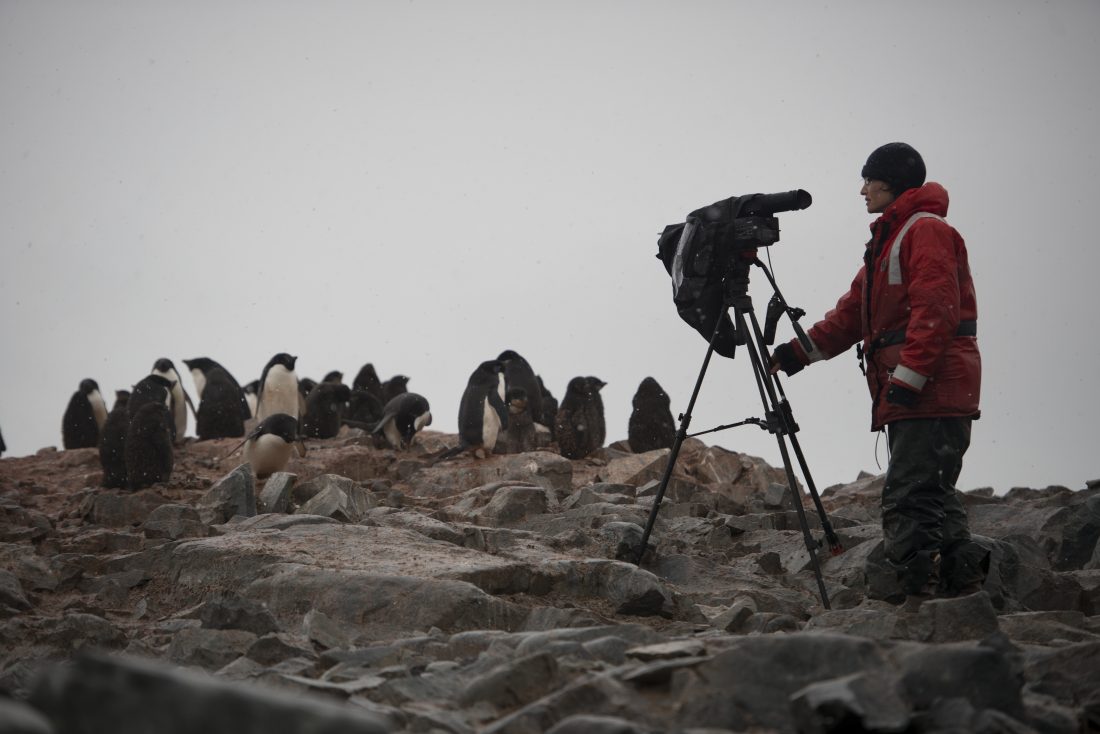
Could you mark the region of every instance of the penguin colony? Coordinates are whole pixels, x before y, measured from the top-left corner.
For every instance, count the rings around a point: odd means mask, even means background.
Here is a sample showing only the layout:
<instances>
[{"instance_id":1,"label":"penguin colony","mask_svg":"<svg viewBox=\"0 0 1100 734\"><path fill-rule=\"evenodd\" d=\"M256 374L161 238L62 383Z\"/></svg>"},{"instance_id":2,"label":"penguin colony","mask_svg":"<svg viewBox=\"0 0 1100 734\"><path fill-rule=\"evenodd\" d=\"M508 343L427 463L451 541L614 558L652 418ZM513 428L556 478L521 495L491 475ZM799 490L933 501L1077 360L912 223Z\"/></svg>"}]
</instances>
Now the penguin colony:
<instances>
[{"instance_id":1,"label":"penguin colony","mask_svg":"<svg viewBox=\"0 0 1100 734\"><path fill-rule=\"evenodd\" d=\"M98 448L105 487L137 489L168 481L173 468L174 448L184 442L190 413L198 440L237 438L242 440L228 456L240 450L260 480L284 469L294 453L305 456L304 439L334 438L344 425L370 432L377 444L401 451L409 449L416 434L432 423L429 400L407 389L411 378L400 373L383 382L371 362L362 366L349 386L343 382L344 373L333 369L319 382L296 375L297 357L281 351L270 358L257 379L244 386L223 366L207 356L182 360L194 386L194 401L173 361L164 357L155 360L150 371L124 390L118 390L109 414L97 383L91 379L82 380L62 416L63 448ZM479 460L495 453L517 453L539 449L540 429L567 459L583 459L604 446L607 434L601 390L607 383L591 375L571 378L560 405L530 364L514 350L504 350L494 359L485 360L473 370L458 404L458 446L436 456L441 461L465 453ZM628 445L637 453L673 446L676 433L668 396L653 377L646 377L637 389L628 426Z\"/></svg>"}]
</instances>

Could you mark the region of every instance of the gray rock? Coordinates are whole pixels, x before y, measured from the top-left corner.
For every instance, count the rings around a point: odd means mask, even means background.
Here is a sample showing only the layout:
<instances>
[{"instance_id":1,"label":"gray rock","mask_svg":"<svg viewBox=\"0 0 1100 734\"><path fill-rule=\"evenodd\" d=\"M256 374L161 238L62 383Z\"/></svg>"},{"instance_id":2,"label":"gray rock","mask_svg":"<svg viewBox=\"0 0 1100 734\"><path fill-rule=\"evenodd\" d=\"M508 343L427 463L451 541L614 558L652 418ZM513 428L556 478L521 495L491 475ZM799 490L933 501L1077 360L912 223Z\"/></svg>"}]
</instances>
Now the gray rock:
<instances>
[{"instance_id":1,"label":"gray rock","mask_svg":"<svg viewBox=\"0 0 1100 734\"><path fill-rule=\"evenodd\" d=\"M289 510L292 493L297 479L297 474L285 472L275 472L266 481L258 499L258 511L262 513L285 513Z\"/></svg>"},{"instance_id":2,"label":"gray rock","mask_svg":"<svg viewBox=\"0 0 1100 734\"><path fill-rule=\"evenodd\" d=\"M155 507L166 501L149 489L140 491L120 493L115 491L106 491L90 496L91 506L87 512L93 524L109 527L123 527L141 525Z\"/></svg>"},{"instance_id":3,"label":"gray rock","mask_svg":"<svg viewBox=\"0 0 1100 734\"><path fill-rule=\"evenodd\" d=\"M915 615L905 615L911 638L925 642L941 643L983 639L998 632L998 619L989 595L983 591L963 597L927 600L920 605Z\"/></svg>"},{"instance_id":4,"label":"gray rock","mask_svg":"<svg viewBox=\"0 0 1100 734\"><path fill-rule=\"evenodd\" d=\"M332 518L342 522L356 523L362 520L373 506L369 493L359 484L347 478L334 475L324 475L313 480L314 485L319 487L315 494L297 509L295 514L316 515Z\"/></svg>"},{"instance_id":5,"label":"gray rock","mask_svg":"<svg viewBox=\"0 0 1100 734\"><path fill-rule=\"evenodd\" d=\"M458 696L458 702L464 706L471 706L481 702L486 702L500 709L511 709L528 703L549 693L558 685L558 666L556 656L545 651L507 662L470 681Z\"/></svg>"},{"instance_id":6,"label":"gray rock","mask_svg":"<svg viewBox=\"0 0 1100 734\"><path fill-rule=\"evenodd\" d=\"M260 636L279 631L278 623L264 604L253 600L244 598L234 593L229 593L217 597L201 605L197 611L197 616L204 628L221 630L230 629L243 630Z\"/></svg>"},{"instance_id":7,"label":"gray rock","mask_svg":"<svg viewBox=\"0 0 1100 734\"><path fill-rule=\"evenodd\" d=\"M315 654L311 646L306 642L285 634L277 633L269 633L258 638L249 646L245 653L247 658L267 666L271 666L292 658L314 658Z\"/></svg>"},{"instance_id":8,"label":"gray rock","mask_svg":"<svg viewBox=\"0 0 1100 734\"><path fill-rule=\"evenodd\" d=\"M938 700L963 698L975 709L995 709L1015 718L1023 717L1024 712L1021 694L1022 683L1008 657L998 650L988 647L977 647L963 643L923 646L902 655L899 664L902 685L906 696L916 709L930 709Z\"/></svg>"},{"instance_id":9,"label":"gray rock","mask_svg":"<svg viewBox=\"0 0 1100 734\"><path fill-rule=\"evenodd\" d=\"M256 515L255 482L251 465L246 463L240 465L212 485L205 495L198 501L198 511L203 522L209 525L221 524L236 516L251 517Z\"/></svg>"},{"instance_id":10,"label":"gray rock","mask_svg":"<svg viewBox=\"0 0 1100 734\"><path fill-rule=\"evenodd\" d=\"M175 504L165 504L157 507L151 511L141 528L147 538L159 538L174 540L186 537L205 537L207 533L207 524L203 522L198 511L191 506Z\"/></svg>"},{"instance_id":11,"label":"gray rock","mask_svg":"<svg viewBox=\"0 0 1100 734\"><path fill-rule=\"evenodd\" d=\"M908 731L911 718L909 706L900 694L898 679L892 675L856 673L851 675L811 684L791 695L791 709L797 730L803 734L821 734L850 731L887 733Z\"/></svg>"},{"instance_id":12,"label":"gray rock","mask_svg":"<svg viewBox=\"0 0 1100 734\"><path fill-rule=\"evenodd\" d=\"M655 730L647 726L640 725L618 717L580 714L568 717L552 727L546 734L649 734Z\"/></svg>"},{"instance_id":13,"label":"gray rock","mask_svg":"<svg viewBox=\"0 0 1100 734\"><path fill-rule=\"evenodd\" d=\"M32 605L27 599L18 578L13 574L6 570L0 569L0 604L15 610L22 611L30 609Z\"/></svg>"},{"instance_id":14,"label":"gray rock","mask_svg":"<svg viewBox=\"0 0 1100 734\"><path fill-rule=\"evenodd\" d=\"M69 665L56 667L35 690L31 702L49 717L58 731L92 731L116 734L191 734L198 731L244 734L290 734L297 731L318 734L380 734L391 730L390 722L366 712L309 698L287 696L285 692L224 681L197 672L169 668L154 662L120 657L80 656Z\"/></svg>"},{"instance_id":15,"label":"gray rock","mask_svg":"<svg viewBox=\"0 0 1100 734\"><path fill-rule=\"evenodd\" d=\"M241 630L223 629L188 628L181 630L173 637L167 652L168 659L180 665L192 665L213 671L221 668L246 653L258 637L253 633Z\"/></svg>"},{"instance_id":16,"label":"gray rock","mask_svg":"<svg viewBox=\"0 0 1100 734\"><path fill-rule=\"evenodd\" d=\"M0 734L54 734L55 730L48 719L32 707L14 700L6 698L0 698Z\"/></svg>"}]
</instances>

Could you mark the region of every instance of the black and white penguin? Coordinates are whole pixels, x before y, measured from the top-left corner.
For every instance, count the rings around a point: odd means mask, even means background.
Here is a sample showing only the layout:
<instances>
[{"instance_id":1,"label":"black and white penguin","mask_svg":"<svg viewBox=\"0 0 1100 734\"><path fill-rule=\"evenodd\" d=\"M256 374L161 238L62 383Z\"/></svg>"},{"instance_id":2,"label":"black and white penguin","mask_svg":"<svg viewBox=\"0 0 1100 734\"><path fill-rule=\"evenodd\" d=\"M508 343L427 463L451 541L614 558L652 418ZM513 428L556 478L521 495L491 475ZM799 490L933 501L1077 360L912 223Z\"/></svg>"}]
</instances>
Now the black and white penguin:
<instances>
[{"instance_id":1,"label":"black and white penguin","mask_svg":"<svg viewBox=\"0 0 1100 734\"><path fill-rule=\"evenodd\" d=\"M537 376L527 360L513 350L505 350L496 358L504 364L505 393L514 387L521 388L527 396L526 401L528 412L536 422L543 423L542 391Z\"/></svg>"},{"instance_id":2,"label":"black and white penguin","mask_svg":"<svg viewBox=\"0 0 1100 734\"><path fill-rule=\"evenodd\" d=\"M174 438L177 443L182 442L186 433L188 408L195 412L194 406L188 393L184 390L181 378L172 361L166 358L160 358L154 364L151 374L158 375L174 383L171 389L170 408L174 423Z\"/></svg>"},{"instance_id":3,"label":"black and white penguin","mask_svg":"<svg viewBox=\"0 0 1100 734\"><path fill-rule=\"evenodd\" d=\"M165 402L148 401L133 411L133 395L129 407L131 415L124 448L127 480L127 486L131 489L138 489L169 480L174 463L172 432L174 424L170 410Z\"/></svg>"},{"instance_id":4,"label":"black and white penguin","mask_svg":"<svg viewBox=\"0 0 1100 734\"><path fill-rule=\"evenodd\" d=\"M675 441L677 429L670 408L670 398L653 377L646 377L640 384L632 400L633 409L628 422L628 442L633 453L642 453L664 448L671 448Z\"/></svg>"},{"instance_id":5,"label":"black and white penguin","mask_svg":"<svg viewBox=\"0 0 1100 734\"><path fill-rule=\"evenodd\" d=\"M506 403L508 411L508 420L507 427L501 432L494 450L498 453L512 454L533 451L537 449L537 435L534 421L530 411L530 403L527 398L526 391L518 387L512 387L507 390L506 397Z\"/></svg>"},{"instance_id":6,"label":"black and white penguin","mask_svg":"<svg viewBox=\"0 0 1100 734\"><path fill-rule=\"evenodd\" d=\"M109 488L124 488L127 483L126 458L125 453L126 439L130 421L128 406L130 391L120 390L116 392L116 398L103 429L99 446L99 456L103 474L101 486Z\"/></svg>"},{"instance_id":7,"label":"black and white penguin","mask_svg":"<svg viewBox=\"0 0 1100 734\"><path fill-rule=\"evenodd\" d=\"M289 415L297 420L300 414L300 407L304 400L300 395L298 388L298 378L295 371L296 357L285 353L278 353L272 357L264 367L259 383L256 418L261 421L274 414L281 413Z\"/></svg>"},{"instance_id":8,"label":"black and white penguin","mask_svg":"<svg viewBox=\"0 0 1100 734\"><path fill-rule=\"evenodd\" d=\"M508 426L508 412L504 402L505 393L504 382L504 364L498 360L489 360L481 363L471 374L461 399L458 414L458 430L460 442L458 449L445 453L445 457L466 450L481 459L494 451L500 431Z\"/></svg>"},{"instance_id":9,"label":"black and white penguin","mask_svg":"<svg viewBox=\"0 0 1100 734\"><path fill-rule=\"evenodd\" d=\"M308 438L332 438L338 434L347 404L351 397L351 387L337 382L326 382L319 384L312 390L306 400L306 405L302 423L302 435Z\"/></svg>"},{"instance_id":10,"label":"black and white penguin","mask_svg":"<svg viewBox=\"0 0 1100 734\"><path fill-rule=\"evenodd\" d=\"M107 418L107 410L96 381L92 379L85 379L80 382L79 388L72 396L64 413L62 423L63 449L93 448L98 445L101 430Z\"/></svg>"},{"instance_id":11,"label":"black and white penguin","mask_svg":"<svg viewBox=\"0 0 1100 734\"><path fill-rule=\"evenodd\" d=\"M358 372L352 384L353 390L357 389L361 389L366 391L375 397L378 401L380 406L384 406L387 401L384 395L382 384L372 363L366 363Z\"/></svg>"},{"instance_id":12,"label":"black and white penguin","mask_svg":"<svg viewBox=\"0 0 1100 734\"><path fill-rule=\"evenodd\" d=\"M239 405L238 410L242 421L246 421L255 416L250 408L243 389L233 375L219 363L207 357L183 360L190 371L195 387L200 411L205 394L205 387L208 380L207 375L215 368L222 369L234 387ZM219 395L219 400L224 399L223 395ZM196 412L196 422L198 417Z\"/></svg>"},{"instance_id":13,"label":"black and white penguin","mask_svg":"<svg viewBox=\"0 0 1100 734\"><path fill-rule=\"evenodd\" d=\"M574 377L567 386L567 390L555 419L555 436L562 456L571 459L580 459L592 453L603 446L606 436L606 430L603 404L599 392L606 383L594 377Z\"/></svg>"},{"instance_id":14,"label":"black and white penguin","mask_svg":"<svg viewBox=\"0 0 1100 734\"><path fill-rule=\"evenodd\" d=\"M415 434L425 427L431 424L432 419L428 400L419 394L406 392L395 397L385 405L382 417L372 429L372 433L382 435L390 447L399 450L403 450L409 447Z\"/></svg>"},{"instance_id":15,"label":"black and white penguin","mask_svg":"<svg viewBox=\"0 0 1100 734\"><path fill-rule=\"evenodd\" d=\"M242 391L234 378L222 367L216 365L205 372L205 385L196 418L196 435L200 441L213 439L241 437L245 435L245 419L241 404Z\"/></svg>"},{"instance_id":16,"label":"black and white penguin","mask_svg":"<svg viewBox=\"0 0 1100 734\"><path fill-rule=\"evenodd\" d=\"M284 470L291 457L292 449L296 447L300 456L306 456L306 449L298 434L298 422L294 417L283 413L276 413L264 419L250 431L244 443L244 458L251 466L257 478L264 479L275 473Z\"/></svg>"}]
</instances>

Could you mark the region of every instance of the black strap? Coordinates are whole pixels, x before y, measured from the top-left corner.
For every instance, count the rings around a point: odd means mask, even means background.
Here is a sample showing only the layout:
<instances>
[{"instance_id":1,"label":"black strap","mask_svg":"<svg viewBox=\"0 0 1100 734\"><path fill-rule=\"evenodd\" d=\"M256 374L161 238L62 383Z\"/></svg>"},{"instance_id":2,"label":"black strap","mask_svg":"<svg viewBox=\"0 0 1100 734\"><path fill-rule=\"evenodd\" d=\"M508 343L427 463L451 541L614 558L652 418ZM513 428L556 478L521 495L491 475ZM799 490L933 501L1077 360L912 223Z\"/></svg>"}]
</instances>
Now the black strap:
<instances>
[{"instance_id":1,"label":"black strap","mask_svg":"<svg viewBox=\"0 0 1100 734\"><path fill-rule=\"evenodd\" d=\"M899 344L903 344L906 339L906 330L885 331L872 341L869 352L873 353L879 349ZM961 321L955 333L955 337L976 337L977 333L977 324L976 320L965 320Z\"/></svg>"}]
</instances>

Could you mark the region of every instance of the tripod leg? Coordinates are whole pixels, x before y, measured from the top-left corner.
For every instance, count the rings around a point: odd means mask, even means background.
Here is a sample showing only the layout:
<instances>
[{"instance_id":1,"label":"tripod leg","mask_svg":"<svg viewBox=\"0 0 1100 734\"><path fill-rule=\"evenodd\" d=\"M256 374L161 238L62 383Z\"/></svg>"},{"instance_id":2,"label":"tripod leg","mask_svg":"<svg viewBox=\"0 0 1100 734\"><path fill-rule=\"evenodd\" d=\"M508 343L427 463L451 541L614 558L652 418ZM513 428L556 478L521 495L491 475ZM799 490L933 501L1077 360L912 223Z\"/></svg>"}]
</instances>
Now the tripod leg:
<instances>
[{"instance_id":1,"label":"tripod leg","mask_svg":"<svg viewBox=\"0 0 1100 734\"><path fill-rule=\"evenodd\" d=\"M736 329L744 329L744 333L748 333L745 312L749 313L755 328L754 335L758 337L746 339L746 345L757 381L762 393L765 411L777 416L782 427L776 434L778 444L790 490L795 499L795 507L823 605L826 610L831 608L820 565L816 552L816 543L813 538L808 525L787 447L785 437L790 434L786 413L778 409L778 400L772 383L762 361L761 354L763 347L758 350L757 344L764 343L758 324L751 309L751 302L745 297L746 305L734 304Z\"/></svg>"}]
</instances>

